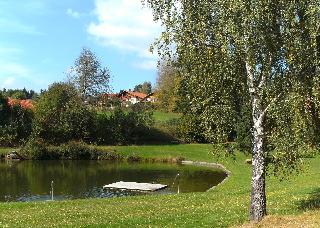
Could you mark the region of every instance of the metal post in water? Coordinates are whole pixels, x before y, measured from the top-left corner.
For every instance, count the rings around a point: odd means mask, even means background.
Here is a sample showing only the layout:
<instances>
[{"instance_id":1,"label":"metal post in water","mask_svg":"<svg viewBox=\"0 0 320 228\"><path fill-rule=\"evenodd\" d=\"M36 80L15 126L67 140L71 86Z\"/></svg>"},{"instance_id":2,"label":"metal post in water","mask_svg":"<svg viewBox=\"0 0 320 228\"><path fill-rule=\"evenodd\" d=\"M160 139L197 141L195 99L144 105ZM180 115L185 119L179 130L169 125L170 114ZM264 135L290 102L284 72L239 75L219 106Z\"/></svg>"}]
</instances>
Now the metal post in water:
<instances>
[{"instance_id":1,"label":"metal post in water","mask_svg":"<svg viewBox=\"0 0 320 228\"><path fill-rule=\"evenodd\" d=\"M178 179L180 175L179 173L178 173L175 178L173 182L172 186L175 184L177 177ZM179 184L179 178L178 180L177 183L178 181L178 187L177 185L178 188L177 193L179 194L180 193Z\"/></svg>"},{"instance_id":2,"label":"metal post in water","mask_svg":"<svg viewBox=\"0 0 320 228\"><path fill-rule=\"evenodd\" d=\"M54 191L53 193L54 190L53 185L54 183L52 179L51 184L51 198L52 202L54 199Z\"/></svg>"}]
</instances>

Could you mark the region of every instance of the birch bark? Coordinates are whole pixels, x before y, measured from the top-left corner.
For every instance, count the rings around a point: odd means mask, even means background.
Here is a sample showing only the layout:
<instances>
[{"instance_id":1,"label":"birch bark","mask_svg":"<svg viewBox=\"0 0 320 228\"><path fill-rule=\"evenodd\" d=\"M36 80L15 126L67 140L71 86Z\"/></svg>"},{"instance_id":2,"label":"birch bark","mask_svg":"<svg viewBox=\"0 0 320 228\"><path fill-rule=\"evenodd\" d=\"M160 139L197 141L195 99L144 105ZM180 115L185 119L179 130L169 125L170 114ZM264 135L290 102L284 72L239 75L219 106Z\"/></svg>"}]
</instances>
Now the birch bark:
<instances>
[{"instance_id":1,"label":"birch bark","mask_svg":"<svg viewBox=\"0 0 320 228\"><path fill-rule=\"evenodd\" d=\"M266 214L266 204L265 181L265 176L266 164L264 150L264 120L265 110L263 109L262 98L261 90L265 84L265 77L262 77L259 86L255 86L253 70L249 63L246 63L249 90L251 95L252 101L253 135L253 142L252 165L252 187L251 196L250 215L250 219L254 221L260 221Z\"/></svg>"}]
</instances>

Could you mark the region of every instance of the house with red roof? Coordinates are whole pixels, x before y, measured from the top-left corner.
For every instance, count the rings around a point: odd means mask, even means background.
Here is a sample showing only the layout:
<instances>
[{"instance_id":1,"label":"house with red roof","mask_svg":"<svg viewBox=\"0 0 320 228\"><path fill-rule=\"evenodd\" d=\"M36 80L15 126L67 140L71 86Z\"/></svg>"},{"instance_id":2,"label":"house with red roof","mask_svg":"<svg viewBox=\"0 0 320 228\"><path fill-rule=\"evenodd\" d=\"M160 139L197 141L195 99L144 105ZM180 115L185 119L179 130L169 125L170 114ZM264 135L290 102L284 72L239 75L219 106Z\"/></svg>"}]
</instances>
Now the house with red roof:
<instances>
[{"instance_id":1,"label":"house with red roof","mask_svg":"<svg viewBox=\"0 0 320 228\"><path fill-rule=\"evenodd\" d=\"M101 95L101 98L100 105L104 105L108 103L108 101L113 101L118 99L122 106L127 106L141 102L148 102L152 103L156 102L156 98L154 95L154 93L147 94L135 91L127 90L123 90L116 94L111 93L109 94L105 94Z\"/></svg>"},{"instance_id":2,"label":"house with red roof","mask_svg":"<svg viewBox=\"0 0 320 228\"><path fill-rule=\"evenodd\" d=\"M129 91L124 90L119 93L118 96L122 102L134 104L138 103L142 101L144 101L147 96L148 95L140 92L132 91L129 90Z\"/></svg>"}]
</instances>

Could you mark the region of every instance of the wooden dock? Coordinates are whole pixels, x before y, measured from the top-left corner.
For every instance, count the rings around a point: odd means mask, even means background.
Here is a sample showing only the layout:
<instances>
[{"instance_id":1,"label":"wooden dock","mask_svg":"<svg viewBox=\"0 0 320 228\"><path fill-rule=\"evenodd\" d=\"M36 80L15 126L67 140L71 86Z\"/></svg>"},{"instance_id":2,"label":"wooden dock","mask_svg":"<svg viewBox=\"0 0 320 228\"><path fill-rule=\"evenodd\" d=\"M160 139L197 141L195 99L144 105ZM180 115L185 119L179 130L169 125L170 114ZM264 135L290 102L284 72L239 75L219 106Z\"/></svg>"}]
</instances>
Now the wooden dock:
<instances>
[{"instance_id":1,"label":"wooden dock","mask_svg":"<svg viewBox=\"0 0 320 228\"><path fill-rule=\"evenodd\" d=\"M123 190L140 191L157 191L165 188L169 186L166 185L158 184L145 183L129 182L125 182L121 181L119 182L118 182L103 186L104 189L119 189Z\"/></svg>"}]
</instances>

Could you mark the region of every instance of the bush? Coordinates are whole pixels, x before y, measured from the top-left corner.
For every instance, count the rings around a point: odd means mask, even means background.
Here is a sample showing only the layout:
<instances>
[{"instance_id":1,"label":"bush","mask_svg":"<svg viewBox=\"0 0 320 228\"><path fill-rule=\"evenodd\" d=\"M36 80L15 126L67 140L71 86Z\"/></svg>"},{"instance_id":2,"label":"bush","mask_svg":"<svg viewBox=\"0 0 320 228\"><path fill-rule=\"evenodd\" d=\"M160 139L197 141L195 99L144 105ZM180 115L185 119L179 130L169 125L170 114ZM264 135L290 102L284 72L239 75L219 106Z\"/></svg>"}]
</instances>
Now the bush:
<instances>
[{"instance_id":1,"label":"bush","mask_svg":"<svg viewBox=\"0 0 320 228\"><path fill-rule=\"evenodd\" d=\"M32 131L33 115L33 111L31 110L22 108L19 103L11 107L8 104L8 100L0 94L0 146L17 146L22 144L30 136Z\"/></svg>"},{"instance_id":2,"label":"bush","mask_svg":"<svg viewBox=\"0 0 320 228\"><path fill-rule=\"evenodd\" d=\"M49 150L48 146L43 140L39 139L35 139L31 138L21 150L20 153L21 155L28 159L35 160L51 160L60 158L58 153L55 153L55 151Z\"/></svg>"},{"instance_id":3,"label":"bush","mask_svg":"<svg viewBox=\"0 0 320 228\"><path fill-rule=\"evenodd\" d=\"M60 158L64 159L73 160L80 160L84 159L85 160L94 159L96 156L96 149L93 148L82 142L70 141L69 143L63 144L59 147L57 147L58 152L60 156Z\"/></svg>"},{"instance_id":4,"label":"bush","mask_svg":"<svg viewBox=\"0 0 320 228\"><path fill-rule=\"evenodd\" d=\"M207 141L205 138L204 134L204 130L202 126L201 125L200 120L195 117L196 116L186 114L185 116L184 114L180 121L178 133L180 138L185 142L190 143L196 142L199 143L206 143Z\"/></svg>"},{"instance_id":5,"label":"bush","mask_svg":"<svg viewBox=\"0 0 320 228\"><path fill-rule=\"evenodd\" d=\"M96 119L96 132L95 136L97 144L112 144L110 145L137 143L144 141L145 136L149 134L154 121L153 120L152 113L145 110L140 106L134 106L130 110L126 112L120 109L116 109L111 113L98 113Z\"/></svg>"},{"instance_id":6,"label":"bush","mask_svg":"<svg viewBox=\"0 0 320 228\"><path fill-rule=\"evenodd\" d=\"M0 146L9 147L14 146L16 144L17 134L16 128L10 125L6 125L4 126L0 126Z\"/></svg>"},{"instance_id":7,"label":"bush","mask_svg":"<svg viewBox=\"0 0 320 228\"><path fill-rule=\"evenodd\" d=\"M27 143L20 151L21 155L28 159L33 160L57 160L61 159L66 160L88 160L90 159L95 160L101 157L102 153L98 151L95 148L88 145L83 142L71 141L67 143L63 144L59 146L55 146L49 145L40 139L30 139Z\"/></svg>"},{"instance_id":8,"label":"bush","mask_svg":"<svg viewBox=\"0 0 320 228\"><path fill-rule=\"evenodd\" d=\"M79 140L90 141L93 125L94 127L94 114L86 108L75 88L68 84L56 83L51 86L46 93L41 96L37 104L35 114L34 135L52 144L58 144L65 143L72 140Z\"/></svg>"},{"instance_id":9,"label":"bush","mask_svg":"<svg viewBox=\"0 0 320 228\"><path fill-rule=\"evenodd\" d=\"M33 122L34 118L34 114L32 110L22 108L20 105L16 105L12 107L11 121L10 124L13 129L15 129L16 135L15 143L16 145L20 145L26 141L30 136L32 133Z\"/></svg>"},{"instance_id":10,"label":"bush","mask_svg":"<svg viewBox=\"0 0 320 228\"><path fill-rule=\"evenodd\" d=\"M8 104L8 101L6 97L2 95L1 91L0 93L0 126L2 126L8 123L9 122L10 114L10 108Z\"/></svg>"}]
</instances>

